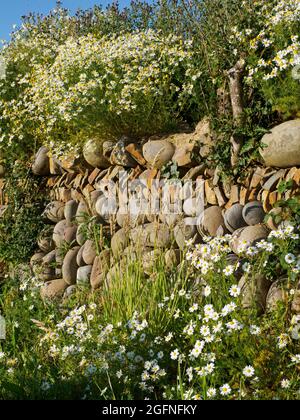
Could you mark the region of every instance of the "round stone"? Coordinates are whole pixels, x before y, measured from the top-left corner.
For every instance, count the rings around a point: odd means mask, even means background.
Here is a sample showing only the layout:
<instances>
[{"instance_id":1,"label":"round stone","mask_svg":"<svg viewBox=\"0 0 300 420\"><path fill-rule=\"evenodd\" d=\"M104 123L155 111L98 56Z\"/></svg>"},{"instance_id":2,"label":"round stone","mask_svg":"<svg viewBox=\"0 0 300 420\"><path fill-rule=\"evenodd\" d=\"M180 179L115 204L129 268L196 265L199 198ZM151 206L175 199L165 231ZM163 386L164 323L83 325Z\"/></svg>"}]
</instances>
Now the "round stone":
<instances>
[{"instance_id":1,"label":"round stone","mask_svg":"<svg viewBox=\"0 0 300 420\"><path fill-rule=\"evenodd\" d=\"M60 221L64 219L64 203L59 201L53 201L48 204L45 209L43 213L43 217L49 220L54 223L58 223Z\"/></svg>"},{"instance_id":2,"label":"round stone","mask_svg":"<svg viewBox=\"0 0 300 420\"><path fill-rule=\"evenodd\" d=\"M154 141L149 141L143 145L143 154L146 161L154 168L160 169L172 160L172 158L175 152L175 148L173 144L172 144L166 140L152 140Z\"/></svg>"},{"instance_id":3,"label":"round stone","mask_svg":"<svg viewBox=\"0 0 300 420\"><path fill-rule=\"evenodd\" d=\"M77 230L77 226L67 226L64 232L64 241L70 244L74 242L76 242Z\"/></svg>"},{"instance_id":4,"label":"round stone","mask_svg":"<svg viewBox=\"0 0 300 420\"><path fill-rule=\"evenodd\" d=\"M54 279L56 280L49 281L44 284L41 288L40 291L42 299L46 301L56 299L62 297L64 292L68 286L64 281L63 279Z\"/></svg>"},{"instance_id":5,"label":"round stone","mask_svg":"<svg viewBox=\"0 0 300 420\"><path fill-rule=\"evenodd\" d=\"M78 227L76 234L76 242L81 246L83 246L87 239L86 238L86 226L84 224L80 224Z\"/></svg>"},{"instance_id":6,"label":"round stone","mask_svg":"<svg viewBox=\"0 0 300 420\"><path fill-rule=\"evenodd\" d=\"M222 213L222 209L217 206L213 206L208 208L199 216L198 221L198 230L201 236L208 236L215 237L226 232L223 231L226 229Z\"/></svg>"},{"instance_id":7,"label":"round stone","mask_svg":"<svg viewBox=\"0 0 300 420\"><path fill-rule=\"evenodd\" d=\"M227 209L224 214L224 220L226 228L232 233L236 230L247 225L243 217L243 206L239 204L234 204L231 208Z\"/></svg>"},{"instance_id":8,"label":"round stone","mask_svg":"<svg viewBox=\"0 0 300 420\"><path fill-rule=\"evenodd\" d=\"M85 260L84 262L83 255L84 245L83 245L78 252L76 259L76 260L78 267L82 267L82 266L86 265Z\"/></svg>"},{"instance_id":9,"label":"round stone","mask_svg":"<svg viewBox=\"0 0 300 420\"><path fill-rule=\"evenodd\" d=\"M85 202L81 201L78 206L77 208L76 215L76 222L79 224L86 222L86 220L89 216L89 211L87 206Z\"/></svg>"},{"instance_id":10,"label":"round stone","mask_svg":"<svg viewBox=\"0 0 300 420\"><path fill-rule=\"evenodd\" d=\"M99 139L89 139L91 140L87 141L83 148L83 155L87 163L93 167L102 168L108 168L109 164L108 160L104 157L103 152L103 144L105 140Z\"/></svg>"},{"instance_id":11,"label":"round stone","mask_svg":"<svg viewBox=\"0 0 300 420\"><path fill-rule=\"evenodd\" d=\"M277 309L279 303L282 303L287 302L288 298L288 293L286 289L286 284L285 284L288 279L280 279L275 282L271 286L267 295L266 302L266 310L269 312Z\"/></svg>"},{"instance_id":12,"label":"round stone","mask_svg":"<svg viewBox=\"0 0 300 420\"><path fill-rule=\"evenodd\" d=\"M177 244L180 249L183 250L186 246L186 241L195 239L196 242L198 237L197 226L197 219L195 218L189 217L184 219L174 227L174 237Z\"/></svg>"},{"instance_id":13,"label":"round stone","mask_svg":"<svg viewBox=\"0 0 300 420\"><path fill-rule=\"evenodd\" d=\"M67 299L69 298L76 293L76 289L77 289L76 285L70 285L72 286L68 286L65 291L63 297L63 299Z\"/></svg>"},{"instance_id":14,"label":"round stone","mask_svg":"<svg viewBox=\"0 0 300 420\"><path fill-rule=\"evenodd\" d=\"M262 239L266 239L269 233L269 231L265 225L257 225L253 226L248 226L244 228L239 229L233 233L232 237L230 241L230 245L233 252L237 254L243 249L247 246L251 246Z\"/></svg>"},{"instance_id":15,"label":"round stone","mask_svg":"<svg viewBox=\"0 0 300 420\"><path fill-rule=\"evenodd\" d=\"M240 280L238 285L241 290L241 301L243 309L250 309L255 308L258 314L261 314L265 312L267 295L272 283L264 276L260 274L256 274L255 276L251 277L244 275Z\"/></svg>"},{"instance_id":16,"label":"round stone","mask_svg":"<svg viewBox=\"0 0 300 420\"><path fill-rule=\"evenodd\" d=\"M111 247L113 255L117 258L119 257L128 245L129 240L129 236L127 231L123 228L122 228L114 234L111 240Z\"/></svg>"},{"instance_id":17,"label":"round stone","mask_svg":"<svg viewBox=\"0 0 300 420\"><path fill-rule=\"evenodd\" d=\"M248 225L251 226L257 225L264 222L265 214L262 203L258 201L254 201L252 202L247 203L243 209L243 218Z\"/></svg>"},{"instance_id":18,"label":"round stone","mask_svg":"<svg viewBox=\"0 0 300 420\"><path fill-rule=\"evenodd\" d=\"M266 166L285 168L296 166L300 166L300 118L295 120L287 121L273 128L269 134L264 135L261 141L263 147L260 152L264 161Z\"/></svg>"}]
</instances>

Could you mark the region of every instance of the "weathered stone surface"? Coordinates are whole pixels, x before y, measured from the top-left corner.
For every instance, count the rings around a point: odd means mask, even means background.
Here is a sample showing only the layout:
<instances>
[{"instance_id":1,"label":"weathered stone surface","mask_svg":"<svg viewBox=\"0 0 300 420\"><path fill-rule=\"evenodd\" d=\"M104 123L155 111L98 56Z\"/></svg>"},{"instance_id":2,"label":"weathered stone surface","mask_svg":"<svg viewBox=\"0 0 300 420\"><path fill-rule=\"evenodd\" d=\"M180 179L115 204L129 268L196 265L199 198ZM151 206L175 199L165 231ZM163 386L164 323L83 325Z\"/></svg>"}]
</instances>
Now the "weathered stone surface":
<instances>
[{"instance_id":1,"label":"weathered stone surface","mask_svg":"<svg viewBox=\"0 0 300 420\"><path fill-rule=\"evenodd\" d=\"M86 265L85 260L84 262L83 256L84 244L80 249L77 254L76 260L78 267L82 267L82 266Z\"/></svg>"},{"instance_id":2,"label":"weathered stone surface","mask_svg":"<svg viewBox=\"0 0 300 420\"><path fill-rule=\"evenodd\" d=\"M283 210L281 207L276 207L278 208L273 208L269 213L268 212L269 216L267 219L266 223L270 230L276 230L281 222L281 218L280 216Z\"/></svg>"},{"instance_id":3,"label":"weathered stone surface","mask_svg":"<svg viewBox=\"0 0 300 420\"><path fill-rule=\"evenodd\" d=\"M82 224L81 223L78 227L76 234L76 242L81 246L83 246L86 240L86 234L85 229L86 229L84 225Z\"/></svg>"},{"instance_id":4,"label":"weathered stone surface","mask_svg":"<svg viewBox=\"0 0 300 420\"><path fill-rule=\"evenodd\" d=\"M96 251L96 247L94 241L90 240L87 240L84 245L83 250L82 256L84 261L85 261L86 265L92 265L96 256L97 252Z\"/></svg>"},{"instance_id":5,"label":"weathered stone surface","mask_svg":"<svg viewBox=\"0 0 300 420\"><path fill-rule=\"evenodd\" d=\"M227 209L224 214L224 220L226 228L232 233L236 230L247 225L243 217L243 206L239 204L234 204L231 208Z\"/></svg>"},{"instance_id":6,"label":"weathered stone surface","mask_svg":"<svg viewBox=\"0 0 300 420\"><path fill-rule=\"evenodd\" d=\"M65 231L67 228L68 227L67 222L66 220L61 220L63 221L58 222L54 228L53 235L53 240L55 244L58 248L63 244L64 240L64 235Z\"/></svg>"},{"instance_id":7,"label":"weathered stone surface","mask_svg":"<svg viewBox=\"0 0 300 420\"><path fill-rule=\"evenodd\" d=\"M91 285L93 290L97 289L98 288L103 284L105 275L109 271L111 262L110 250L103 250L95 259L94 261L90 279Z\"/></svg>"},{"instance_id":8,"label":"weathered stone surface","mask_svg":"<svg viewBox=\"0 0 300 420\"><path fill-rule=\"evenodd\" d=\"M156 223L151 223L144 225L145 229L145 238L146 240L144 245L156 248L164 248L170 246L172 238L170 228L167 226L162 224Z\"/></svg>"},{"instance_id":9,"label":"weathered stone surface","mask_svg":"<svg viewBox=\"0 0 300 420\"><path fill-rule=\"evenodd\" d=\"M155 249L144 253L142 256L142 267L144 271L145 274L150 275L157 269L157 263L158 265L160 260L161 261L163 256L162 255L161 251L159 249Z\"/></svg>"},{"instance_id":10,"label":"weathered stone surface","mask_svg":"<svg viewBox=\"0 0 300 420\"><path fill-rule=\"evenodd\" d=\"M64 219L64 203L59 201L53 201L48 204L45 209L43 213L43 217L48 219L49 220L54 223L57 223Z\"/></svg>"},{"instance_id":11,"label":"weathered stone surface","mask_svg":"<svg viewBox=\"0 0 300 420\"><path fill-rule=\"evenodd\" d=\"M83 266L78 268L77 273L77 284L80 285L85 286L89 286L90 284L90 278L92 270L92 265L86 265L88 266Z\"/></svg>"},{"instance_id":12,"label":"weathered stone surface","mask_svg":"<svg viewBox=\"0 0 300 420\"><path fill-rule=\"evenodd\" d=\"M120 256L124 250L128 245L129 241L129 235L127 231L123 228L122 228L114 234L111 240L111 247L113 254L116 258Z\"/></svg>"},{"instance_id":13,"label":"weathered stone surface","mask_svg":"<svg viewBox=\"0 0 300 420\"><path fill-rule=\"evenodd\" d=\"M77 288L76 285L70 285L72 286L68 286L64 293L63 298L63 299L67 299L69 298L76 293Z\"/></svg>"},{"instance_id":14,"label":"weathered stone surface","mask_svg":"<svg viewBox=\"0 0 300 420\"><path fill-rule=\"evenodd\" d=\"M176 242L178 246L181 250L185 248L186 246L185 242L198 236L197 227L197 219L195 218L185 218L179 223L175 226L174 231L174 237Z\"/></svg>"},{"instance_id":15,"label":"weathered stone surface","mask_svg":"<svg viewBox=\"0 0 300 420\"><path fill-rule=\"evenodd\" d=\"M83 152L84 157L88 164L92 166L92 167L105 168L109 167L109 163L107 159L104 157L103 152L103 146L104 140L100 139L91 139L84 145Z\"/></svg>"},{"instance_id":16,"label":"weathered stone surface","mask_svg":"<svg viewBox=\"0 0 300 420\"><path fill-rule=\"evenodd\" d=\"M275 127L271 131L271 133L265 135L262 139L262 144L267 146L261 149L261 154L266 165L275 167L286 168L300 165L300 118L295 120L286 122Z\"/></svg>"},{"instance_id":17,"label":"weathered stone surface","mask_svg":"<svg viewBox=\"0 0 300 420\"><path fill-rule=\"evenodd\" d=\"M68 242L66 243L71 243L76 242L77 230L77 226L67 226L64 232L64 241Z\"/></svg>"},{"instance_id":18,"label":"weathered stone surface","mask_svg":"<svg viewBox=\"0 0 300 420\"><path fill-rule=\"evenodd\" d=\"M67 221L70 224L74 222L76 215L79 203L74 200L70 200L65 204L64 213L64 217Z\"/></svg>"},{"instance_id":19,"label":"weathered stone surface","mask_svg":"<svg viewBox=\"0 0 300 420\"><path fill-rule=\"evenodd\" d=\"M255 244L258 241L267 238L269 231L265 225L257 225L253 226L248 226L244 228L239 229L233 233L232 238L230 241L230 245L233 252L238 253L241 248L246 244L250 246Z\"/></svg>"},{"instance_id":20,"label":"weathered stone surface","mask_svg":"<svg viewBox=\"0 0 300 420\"><path fill-rule=\"evenodd\" d=\"M44 176L50 175L50 164L48 154L49 150L45 147L41 147L36 154L34 162L32 166L32 171L35 175Z\"/></svg>"},{"instance_id":21,"label":"weathered stone surface","mask_svg":"<svg viewBox=\"0 0 300 420\"><path fill-rule=\"evenodd\" d=\"M242 298L241 300L243 308L248 309L255 308L259 314L264 313L266 308L266 301L267 295L272 283L262 275L258 274L253 277L249 278L246 274L241 278L239 282L239 286L241 290L241 294Z\"/></svg>"},{"instance_id":22,"label":"weathered stone surface","mask_svg":"<svg viewBox=\"0 0 300 420\"><path fill-rule=\"evenodd\" d=\"M98 215L100 215L103 221L108 223L110 221L111 215L113 215L117 213L117 205L115 201L113 200L109 200L104 196L100 196L96 202L95 207L95 209Z\"/></svg>"},{"instance_id":23,"label":"weathered stone surface","mask_svg":"<svg viewBox=\"0 0 300 420\"><path fill-rule=\"evenodd\" d=\"M111 152L110 157L110 161L112 165L118 165L126 167L133 167L133 168L137 166L137 163L131 156L127 151L126 148L130 141L124 137L123 137L115 144Z\"/></svg>"},{"instance_id":24,"label":"weathered stone surface","mask_svg":"<svg viewBox=\"0 0 300 420\"><path fill-rule=\"evenodd\" d=\"M144 157L151 167L155 168L160 169L169 162L170 162L173 156L175 151L175 147L171 143L166 140L155 140L153 141L149 141L143 145L143 153Z\"/></svg>"},{"instance_id":25,"label":"weathered stone surface","mask_svg":"<svg viewBox=\"0 0 300 420\"><path fill-rule=\"evenodd\" d=\"M171 270L179 264L181 259L181 251L177 249L171 249L166 251L164 259L165 259L165 262L166 270Z\"/></svg>"},{"instance_id":26,"label":"weathered stone surface","mask_svg":"<svg viewBox=\"0 0 300 420\"><path fill-rule=\"evenodd\" d=\"M198 221L198 229L199 233L203 236L210 236L214 237L225 232L225 225L223 216L221 208L217 206L213 206L208 208L199 216Z\"/></svg>"},{"instance_id":27,"label":"weathered stone surface","mask_svg":"<svg viewBox=\"0 0 300 420\"><path fill-rule=\"evenodd\" d=\"M67 252L66 256L65 256L62 268L63 278L66 283L70 285L75 284L76 282L78 265L76 260L78 252L80 248L81 247L75 247Z\"/></svg>"},{"instance_id":28,"label":"weathered stone surface","mask_svg":"<svg viewBox=\"0 0 300 420\"><path fill-rule=\"evenodd\" d=\"M88 215L89 215L89 211L87 206L85 202L83 201L81 201L78 206L76 213L76 221L79 225L80 224L85 222Z\"/></svg>"},{"instance_id":29,"label":"weathered stone surface","mask_svg":"<svg viewBox=\"0 0 300 420\"><path fill-rule=\"evenodd\" d=\"M300 284L299 282L298 288L299 289L295 291L294 297L292 302L291 309L294 313L299 314L300 314Z\"/></svg>"},{"instance_id":30,"label":"weathered stone surface","mask_svg":"<svg viewBox=\"0 0 300 420\"><path fill-rule=\"evenodd\" d=\"M43 257L42 262L43 266L49 266L51 263L52 265L56 263L56 250L52 250Z\"/></svg>"},{"instance_id":31,"label":"weathered stone surface","mask_svg":"<svg viewBox=\"0 0 300 420\"><path fill-rule=\"evenodd\" d=\"M288 297L288 293L286 289L286 284L285 284L287 279L280 279L275 282L272 285L268 293L266 301L266 309L267 311L271 311L275 310L280 302L287 302Z\"/></svg>"},{"instance_id":32,"label":"weathered stone surface","mask_svg":"<svg viewBox=\"0 0 300 420\"><path fill-rule=\"evenodd\" d=\"M181 146L176 147L172 160L178 167L190 167L192 163L192 153L194 149L195 145L193 143L189 143Z\"/></svg>"},{"instance_id":33,"label":"weathered stone surface","mask_svg":"<svg viewBox=\"0 0 300 420\"><path fill-rule=\"evenodd\" d=\"M254 201L247 203L243 209L243 217L245 221L249 226L253 226L264 222L265 214L262 203L258 201Z\"/></svg>"},{"instance_id":34,"label":"weathered stone surface","mask_svg":"<svg viewBox=\"0 0 300 420\"><path fill-rule=\"evenodd\" d=\"M61 267L63 263L64 256L64 252L62 250L58 249L56 249L56 264Z\"/></svg>"},{"instance_id":35,"label":"weathered stone surface","mask_svg":"<svg viewBox=\"0 0 300 420\"><path fill-rule=\"evenodd\" d=\"M45 252L38 252L36 253L32 256L30 260L30 264L31 266L36 265L40 265L42 262L42 260L46 254Z\"/></svg>"},{"instance_id":36,"label":"weathered stone surface","mask_svg":"<svg viewBox=\"0 0 300 420\"><path fill-rule=\"evenodd\" d=\"M55 269L51 267L46 267L39 271L35 270L34 271L34 272L40 280L45 282L53 280L56 278L55 271Z\"/></svg>"},{"instance_id":37,"label":"weathered stone surface","mask_svg":"<svg viewBox=\"0 0 300 420\"><path fill-rule=\"evenodd\" d=\"M3 178L5 174L5 169L4 165L0 164L0 178Z\"/></svg>"},{"instance_id":38,"label":"weathered stone surface","mask_svg":"<svg viewBox=\"0 0 300 420\"><path fill-rule=\"evenodd\" d=\"M47 253L54 249L55 244L53 238L51 237L51 233L50 231L47 233L42 233L39 237L37 242L39 247L43 252Z\"/></svg>"},{"instance_id":39,"label":"weathered stone surface","mask_svg":"<svg viewBox=\"0 0 300 420\"><path fill-rule=\"evenodd\" d=\"M63 296L64 292L68 286L63 279L57 279L45 283L41 288L40 291L42 299L46 301L55 299L59 298Z\"/></svg>"}]
</instances>

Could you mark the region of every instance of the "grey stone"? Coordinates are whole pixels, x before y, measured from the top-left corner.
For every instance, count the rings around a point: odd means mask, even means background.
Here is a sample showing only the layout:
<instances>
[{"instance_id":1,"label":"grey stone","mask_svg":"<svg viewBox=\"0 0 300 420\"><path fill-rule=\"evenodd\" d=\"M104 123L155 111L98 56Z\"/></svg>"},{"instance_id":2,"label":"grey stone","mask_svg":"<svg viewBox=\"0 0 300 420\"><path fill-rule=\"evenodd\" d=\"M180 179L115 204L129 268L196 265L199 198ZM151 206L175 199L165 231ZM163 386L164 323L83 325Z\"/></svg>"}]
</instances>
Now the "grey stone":
<instances>
[{"instance_id":1,"label":"grey stone","mask_svg":"<svg viewBox=\"0 0 300 420\"><path fill-rule=\"evenodd\" d=\"M65 239L64 240L64 235L66 228L67 230L68 225L66 220L62 220L55 225L53 233L53 240L56 246L57 247L59 248L63 243Z\"/></svg>"},{"instance_id":2,"label":"grey stone","mask_svg":"<svg viewBox=\"0 0 300 420\"><path fill-rule=\"evenodd\" d=\"M80 285L85 286L90 285L90 278L92 269L92 265L86 265L88 266L83 266L78 268L77 273L77 284Z\"/></svg>"},{"instance_id":3,"label":"grey stone","mask_svg":"<svg viewBox=\"0 0 300 420\"><path fill-rule=\"evenodd\" d=\"M265 214L262 203L257 201L253 201L255 202L250 202L246 204L243 210L243 217L246 223L250 226L259 225L257 224L263 223L265 216Z\"/></svg>"},{"instance_id":4,"label":"grey stone","mask_svg":"<svg viewBox=\"0 0 300 420\"><path fill-rule=\"evenodd\" d=\"M231 208L227 209L224 214L224 220L226 228L232 233L236 230L247 225L243 217L243 206L239 204L234 204Z\"/></svg>"},{"instance_id":5,"label":"grey stone","mask_svg":"<svg viewBox=\"0 0 300 420\"><path fill-rule=\"evenodd\" d=\"M123 228L119 230L113 235L113 236L111 240L111 247L113 255L117 258L119 257L128 245L129 241L129 236L127 231Z\"/></svg>"},{"instance_id":6,"label":"grey stone","mask_svg":"<svg viewBox=\"0 0 300 420\"><path fill-rule=\"evenodd\" d=\"M68 286L64 293L63 298L63 299L67 299L69 298L76 293L77 288L76 285L70 285L72 286Z\"/></svg>"},{"instance_id":7,"label":"grey stone","mask_svg":"<svg viewBox=\"0 0 300 420\"><path fill-rule=\"evenodd\" d=\"M266 310L269 312L273 311L277 308L279 303L282 303L287 302L288 298L288 293L286 289L286 283L287 279L282 278L273 283L267 295L266 304Z\"/></svg>"},{"instance_id":8,"label":"grey stone","mask_svg":"<svg viewBox=\"0 0 300 420\"><path fill-rule=\"evenodd\" d=\"M32 166L32 172L36 175L42 176L46 176L50 175L50 163L48 155L49 150L45 147L41 147L35 156L34 162Z\"/></svg>"},{"instance_id":9,"label":"grey stone","mask_svg":"<svg viewBox=\"0 0 300 420\"><path fill-rule=\"evenodd\" d=\"M196 240L198 236L197 227L196 222L197 224L197 219L195 218L185 218L176 225L174 229L174 237L177 244L180 249L183 250L186 246L186 241L196 238L194 239Z\"/></svg>"},{"instance_id":10,"label":"grey stone","mask_svg":"<svg viewBox=\"0 0 300 420\"><path fill-rule=\"evenodd\" d=\"M76 242L77 232L77 226L67 226L64 232L64 241L70 244Z\"/></svg>"},{"instance_id":11,"label":"grey stone","mask_svg":"<svg viewBox=\"0 0 300 420\"><path fill-rule=\"evenodd\" d=\"M84 246L83 244L78 252L76 259L77 265L80 267L84 266L86 264L83 258L83 254Z\"/></svg>"},{"instance_id":12,"label":"grey stone","mask_svg":"<svg viewBox=\"0 0 300 420\"><path fill-rule=\"evenodd\" d=\"M53 201L48 204L45 209L43 213L43 217L49 220L54 223L58 223L60 221L64 219L64 203L59 201Z\"/></svg>"}]
</instances>

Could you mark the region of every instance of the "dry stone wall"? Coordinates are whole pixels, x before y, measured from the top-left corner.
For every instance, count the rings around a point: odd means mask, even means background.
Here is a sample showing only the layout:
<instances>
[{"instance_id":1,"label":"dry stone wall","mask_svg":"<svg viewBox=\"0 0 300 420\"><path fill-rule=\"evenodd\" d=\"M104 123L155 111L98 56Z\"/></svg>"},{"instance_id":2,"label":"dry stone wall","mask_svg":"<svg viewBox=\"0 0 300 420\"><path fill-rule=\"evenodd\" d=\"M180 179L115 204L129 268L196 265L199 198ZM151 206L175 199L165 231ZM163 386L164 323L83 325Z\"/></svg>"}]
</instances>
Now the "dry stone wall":
<instances>
[{"instance_id":1,"label":"dry stone wall","mask_svg":"<svg viewBox=\"0 0 300 420\"><path fill-rule=\"evenodd\" d=\"M208 121L204 119L196 128L195 132L151 138L135 143L124 137L115 143L90 140L84 148L85 165L70 161L61 162L49 157L47 148L41 148L35 158L32 169L35 174L48 177L47 184L51 200L44 212L44 217L49 225L45 232L38 240L39 250L31 259L31 266L46 283L42 288L42 296L46 299L62 296L69 297L79 285L94 289L108 287L111 281L126 264L127 258L141 258L146 275L151 275L156 259L163 253L167 269L178 266L186 241L193 240L200 243L206 235L212 237L228 233L232 235L231 242L232 254L228 257L234 259L242 243L251 244L268 236L270 229L278 228L271 217L265 225L265 215L270 212L280 213L280 209L273 210L274 204L280 200L285 200L300 193L300 161L291 160L299 166L289 166L288 150L285 150L284 161L276 167L259 165L250 169L247 176L229 184L222 180L218 171L209 169L202 161L210 154L213 143ZM142 197L148 199L153 180L165 179L166 173L172 166L176 168L176 177L184 182L190 181L197 182L204 207L199 214L194 196L185 196L185 189L181 190L183 205L181 212L152 214L123 214L117 206L111 215L107 207L107 200L102 190L103 183L130 181L139 181ZM271 285L258 277L257 282L259 307L264 311L268 293ZM285 135L292 137L291 148L293 154L297 143L300 150L299 121L291 122L291 133L287 132L290 126L285 125ZM292 189L280 194L277 189L282 180L292 182ZM176 207L176 195L171 188L171 206ZM264 149L263 154L272 162L272 150ZM273 145L268 134L268 147L272 149ZM241 278L241 288L246 289ZM277 130L282 137L282 128Z\"/></svg>"}]
</instances>

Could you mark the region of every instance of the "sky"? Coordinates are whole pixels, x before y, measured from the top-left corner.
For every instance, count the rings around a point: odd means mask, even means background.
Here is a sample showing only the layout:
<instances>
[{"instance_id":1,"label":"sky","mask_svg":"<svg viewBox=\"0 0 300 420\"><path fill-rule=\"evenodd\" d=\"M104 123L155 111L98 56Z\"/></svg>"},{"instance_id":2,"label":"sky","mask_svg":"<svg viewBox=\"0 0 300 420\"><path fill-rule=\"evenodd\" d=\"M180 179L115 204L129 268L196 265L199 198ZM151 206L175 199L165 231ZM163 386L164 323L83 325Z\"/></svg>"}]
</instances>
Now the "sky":
<instances>
[{"instance_id":1,"label":"sky","mask_svg":"<svg viewBox=\"0 0 300 420\"><path fill-rule=\"evenodd\" d=\"M14 24L20 24L21 16L26 15L32 12L47 14L51 9L55 8L56 0L0 0L1 9L0 14L0 40L9 40L9 35L13 30L12 28ZM105 6L112 1L106 0L63 0L63 6L74 12L79 8L88 9L96 4ZM119 0L120 6L126 6L129 2L129 0Z\"/></svg>"}]
</instances>

